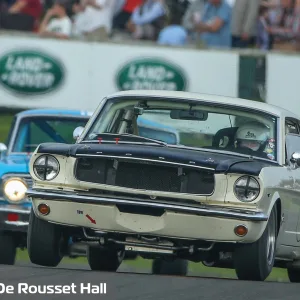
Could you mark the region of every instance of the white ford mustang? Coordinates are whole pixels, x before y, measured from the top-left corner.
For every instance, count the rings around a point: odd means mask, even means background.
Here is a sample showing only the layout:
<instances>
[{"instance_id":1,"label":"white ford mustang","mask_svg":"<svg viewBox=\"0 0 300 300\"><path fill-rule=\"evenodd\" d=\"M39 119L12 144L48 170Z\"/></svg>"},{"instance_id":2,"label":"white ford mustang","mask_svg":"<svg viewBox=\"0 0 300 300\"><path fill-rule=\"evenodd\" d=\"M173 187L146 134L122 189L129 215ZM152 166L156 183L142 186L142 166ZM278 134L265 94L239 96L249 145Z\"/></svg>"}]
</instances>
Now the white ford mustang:
<instances>
[{"instance_id":1,"label":"white ford mustang","mask_svg":"<svg viewBox=\"0 0 300 300\"><path fill-rule=\"evenodd\" d=\"M33 203L29 226L28 243L29 256L33 263L46 266L56 266L61 262L63 250L69 238L88 245L88 261L92 270L116 271L127 253L133 252L145 258L153 259L153 273L187 274L187 261L199 262L211 267L235 268L238 279L265 281L274 266L287 267L290 281L300 282L300 217L300 117L286 110L263 103L227 97L177 92L149 91L127 91L110 95L103 100L84 129L76 130L77 143L73 145L44 143L40 145L33 154L30 163L30 172L33 179L33 188L27 192Z\"/></svg>"}]
</instances>

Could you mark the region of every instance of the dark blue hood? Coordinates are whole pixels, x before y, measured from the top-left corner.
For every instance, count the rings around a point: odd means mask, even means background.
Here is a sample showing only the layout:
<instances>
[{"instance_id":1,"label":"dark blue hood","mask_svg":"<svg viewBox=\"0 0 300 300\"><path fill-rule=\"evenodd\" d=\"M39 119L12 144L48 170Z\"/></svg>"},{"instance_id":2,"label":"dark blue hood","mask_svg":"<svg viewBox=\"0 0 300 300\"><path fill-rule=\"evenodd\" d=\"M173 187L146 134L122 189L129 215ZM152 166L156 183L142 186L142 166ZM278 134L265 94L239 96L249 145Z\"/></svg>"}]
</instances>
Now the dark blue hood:
<instances>
[{"instance_id":1,"label":"dark blue hood","mask_svg":"<svg viewBox=\"0 0 300 300\"><path fill-rule=\"evenodd\" d=\"M127 159L149 159L159 161L163 164L166 161L175 163L208 168L213 169L215 173L238 173L252 175L259 175L262 168L271 166L276 167L281 167L272 161L267 161L256 159L255 160L232 154L226 154L218 152L192 150L188 149L156 146L149 146L129 144L77 144L73 145L45 143L40 145L38 149L38 153L45 153L76 157L84 155L110 156ZM163 156L164 160L160 160Z\"/></svg>"}]
</instances>

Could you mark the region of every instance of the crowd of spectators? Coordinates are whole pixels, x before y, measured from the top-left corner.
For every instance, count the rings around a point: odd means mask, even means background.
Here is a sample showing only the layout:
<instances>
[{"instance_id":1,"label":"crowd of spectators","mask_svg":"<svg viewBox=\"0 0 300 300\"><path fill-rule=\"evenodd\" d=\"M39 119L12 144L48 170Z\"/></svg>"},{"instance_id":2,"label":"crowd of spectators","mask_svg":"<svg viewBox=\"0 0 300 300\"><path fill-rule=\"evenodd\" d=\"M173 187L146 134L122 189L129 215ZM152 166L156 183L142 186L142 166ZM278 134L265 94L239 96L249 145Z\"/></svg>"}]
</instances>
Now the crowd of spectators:
<instances>
[{"instance_id":1,"label":"crowd of spectators","mask_svg":"<svg viewBox=\"0 0 300 300\"><path fill-rule=\"evenodd\" d=\"M63 39L77 38L89 41L101 41L119 36L124 36L136 40L149 40L162 45L181 46L195 43L210 48L248 48L296 50L300 49L300 0L0 0L0 29L31 31L41 36Z\"/></svg>"}]
</instances>

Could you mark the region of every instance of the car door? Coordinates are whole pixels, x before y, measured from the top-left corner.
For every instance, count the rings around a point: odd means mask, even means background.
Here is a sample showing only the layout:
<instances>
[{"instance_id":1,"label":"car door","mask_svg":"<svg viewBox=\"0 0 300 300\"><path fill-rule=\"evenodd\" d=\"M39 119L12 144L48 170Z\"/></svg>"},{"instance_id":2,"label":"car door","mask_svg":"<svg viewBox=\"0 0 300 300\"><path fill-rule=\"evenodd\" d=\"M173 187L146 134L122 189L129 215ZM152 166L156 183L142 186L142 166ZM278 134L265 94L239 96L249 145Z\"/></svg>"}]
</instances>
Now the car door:
<instances>
[{"instance_id":1,"label":"car door","mask_svg":"<svg viewBox=\"0 0 300 300\"><path fill-rule=\"evenodd\" d=\"M300 168L291 162L291 157L293 153L300 153L300 122L297 120L288 118L285 125L286 131L286 160L291 168L291 174L293 181L289 195L289 199L291 200L289 204L289 209L290 215L288 216L290 225L292 225L292 228L295 228L295 232L291 231L290 234L295 235L297 244L300 246Z\"/></svg>"}]
</instances>

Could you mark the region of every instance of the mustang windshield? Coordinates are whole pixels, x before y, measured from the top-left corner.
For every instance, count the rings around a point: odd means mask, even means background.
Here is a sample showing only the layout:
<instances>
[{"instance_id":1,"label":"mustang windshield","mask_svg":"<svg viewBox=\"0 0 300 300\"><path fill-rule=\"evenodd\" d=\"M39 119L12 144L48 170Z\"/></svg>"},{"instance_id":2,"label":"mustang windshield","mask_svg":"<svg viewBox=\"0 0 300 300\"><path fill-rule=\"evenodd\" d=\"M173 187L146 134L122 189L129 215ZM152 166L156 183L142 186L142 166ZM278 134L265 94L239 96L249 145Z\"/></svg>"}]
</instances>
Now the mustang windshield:
<instances>
[{"instance_id":1,"label":"mustang windshield","mask_svg":"<svg viewBox=\"0 0 300 300\"><path fill-rule=\"evenodd\" d=\"M76 127L82 126L84 127L88 120L84 118L52 116L42 117L41 116L35 117L31 117L23 118L19 125L18 131L13 147L12 152L33 152L39 144L48 142L59 143L74 143L73 132Z\"/></svg>"},{"instance_id":2,"label":"mustang windshield","mask_svg":"<svg viewBox=\"0 0 300 300\"><path fill-rule=\"evenodd\" d=\"M154 139L173 145L227 151L273 160L277 160L276 149L276 126L277 118L268 114L235 107L226 108L199 103L183 101L170 101L166 99L160 100L123 100L115 99L107 102L104 108L100 114L94 121L90 129L85 136L84 141L97 141L99 136L104 140L104 134L111 134L115 135L130 134L142 137Z\"/></svg>"}]
</instances>

